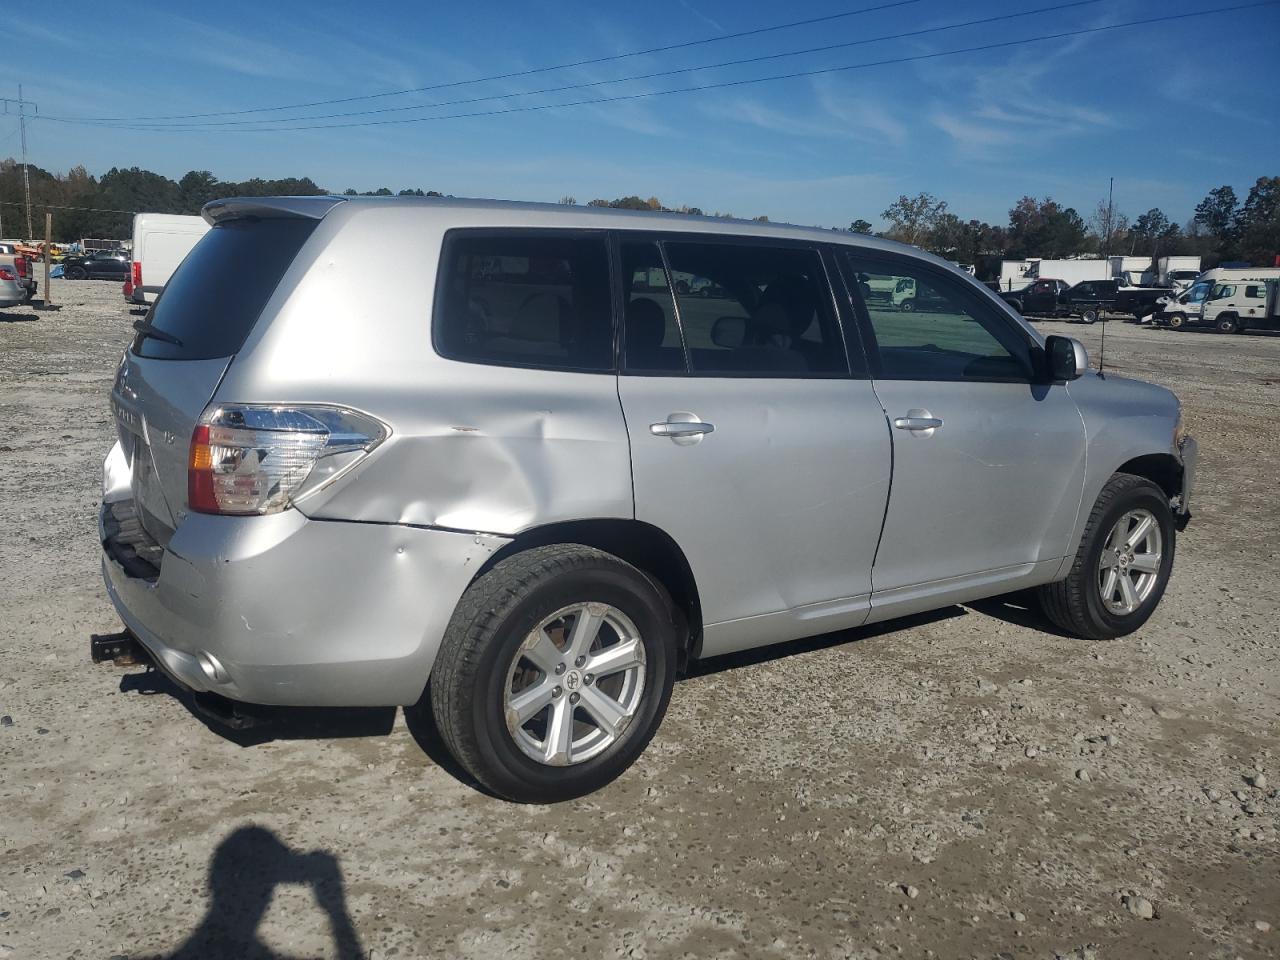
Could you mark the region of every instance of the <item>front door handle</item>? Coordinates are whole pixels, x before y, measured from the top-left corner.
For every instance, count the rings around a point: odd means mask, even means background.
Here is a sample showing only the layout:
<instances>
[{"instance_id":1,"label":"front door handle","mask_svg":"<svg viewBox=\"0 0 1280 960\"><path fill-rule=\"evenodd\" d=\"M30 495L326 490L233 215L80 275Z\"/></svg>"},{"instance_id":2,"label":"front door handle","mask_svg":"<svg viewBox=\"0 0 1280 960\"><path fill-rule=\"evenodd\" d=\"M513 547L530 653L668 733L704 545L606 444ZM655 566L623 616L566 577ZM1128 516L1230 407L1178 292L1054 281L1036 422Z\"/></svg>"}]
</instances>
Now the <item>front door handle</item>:
<instances>
[{"instance_id":1,"label":"front door handle","mask_svg":"<svg viewBox=\"0 0 1280 960\"><path fill-rule=\"evenodd\" d=\"M943 420L932 415L931 410L920 408L913 408L906 411L906 415L893 419L893 426L898 429L909 431L912 436L925 438L932 437L937 429L943 426Z\"/></svg>"},{"instance_id":2,"label":"front door handle","mask_svg":"<svg viewBox=\"0 0 1280 960\"><path fill-rule=\"evenodd\" d=\"M697 415L686 412L676 412L669 415L665 421L650 424L650 433L655 436L669 438L678 444L685 445L699 442L704 435L714 432L715 428L713 424L701 420Z\"/></svg>"},{"instance_id":3,"label":"front door handle","mask_svg":"<svg viewBox=\"0 0 1280 960\"><path fill-rule=\"evenodd\" d=\"M908 416L894 419L895 428L914 431L923 430L931 430L943 426L943 420L935 417Z\"/></svg>"}]
</instances>

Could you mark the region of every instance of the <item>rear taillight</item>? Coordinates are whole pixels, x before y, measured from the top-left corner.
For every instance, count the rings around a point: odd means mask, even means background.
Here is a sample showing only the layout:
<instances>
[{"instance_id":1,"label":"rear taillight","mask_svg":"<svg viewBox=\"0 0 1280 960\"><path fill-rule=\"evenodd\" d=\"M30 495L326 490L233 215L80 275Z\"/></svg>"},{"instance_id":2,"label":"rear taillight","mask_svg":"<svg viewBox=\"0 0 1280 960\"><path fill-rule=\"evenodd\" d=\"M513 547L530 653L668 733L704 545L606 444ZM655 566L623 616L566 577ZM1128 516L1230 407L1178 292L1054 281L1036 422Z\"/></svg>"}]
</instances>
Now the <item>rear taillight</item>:
<instances>
[{"instance_id":1,"label":"rear taillight","mask_svg":"<svg viewBox=\"0 0 1280 960\"><path fill-rule=\"evenodd\" d=\"M28 276L28 271L29 267L28 260L22 256L16 256L14 261L17 272L18 278L24 278Z\"/></svg>"},{"instance_id":2,"label":"rear taillight","mask_svg":"<svg viewBox=\"0 0 1280 960\"><path fill-rule=\"evenodd\" d=\"M131 281L135 288L142 286L142 264L138 261L133 261L132 266Z\"/></svg>"},{"instance_id":3,"label":"rear taillight","mask_svg":"<svg viewBox=\"0 0 1280 960\"><path fill-rule=\"evenodd\" d=\"M16 282L17 278L14 272L5 267L0 267L0 280L12 282Z\"/></svg>"},{"instance_id":4,"label":"rear taillight","mask_svg":"<svg viewBox=\"0 0 1280 960\"><path fill-rule=\"evenodd\" d=\"M207 409L192 434L189 456L188 505L192 511L211 514L246 515L278 513L338 477L388 437L388 428L372 417L342 407L311 405L285 406L251 405L223 405Z\"/></svg>"}]
</instances>

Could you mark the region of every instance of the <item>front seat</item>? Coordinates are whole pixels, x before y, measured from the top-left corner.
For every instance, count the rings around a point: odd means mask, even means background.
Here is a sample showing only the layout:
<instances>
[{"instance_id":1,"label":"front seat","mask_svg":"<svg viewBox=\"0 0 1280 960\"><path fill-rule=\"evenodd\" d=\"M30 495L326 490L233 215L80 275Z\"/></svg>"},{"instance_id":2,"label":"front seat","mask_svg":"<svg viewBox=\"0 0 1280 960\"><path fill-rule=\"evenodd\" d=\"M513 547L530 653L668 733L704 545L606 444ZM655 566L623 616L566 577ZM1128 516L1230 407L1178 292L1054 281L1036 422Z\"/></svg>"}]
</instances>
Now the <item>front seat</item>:
<instances>
[{"instance_id":1,"label":"front seat","mask_svg":"<svg viewBox=\"0 0 1280 960\"><path fill-rule=\"evenodd\" d=\"M682 348L663 346L667 330L667 318L660 305L652 299L643 297L632 300L627 306L625 316L625 341L624 360L627 370L681 370L685 367Z\"/></svg>"}]
</instances>

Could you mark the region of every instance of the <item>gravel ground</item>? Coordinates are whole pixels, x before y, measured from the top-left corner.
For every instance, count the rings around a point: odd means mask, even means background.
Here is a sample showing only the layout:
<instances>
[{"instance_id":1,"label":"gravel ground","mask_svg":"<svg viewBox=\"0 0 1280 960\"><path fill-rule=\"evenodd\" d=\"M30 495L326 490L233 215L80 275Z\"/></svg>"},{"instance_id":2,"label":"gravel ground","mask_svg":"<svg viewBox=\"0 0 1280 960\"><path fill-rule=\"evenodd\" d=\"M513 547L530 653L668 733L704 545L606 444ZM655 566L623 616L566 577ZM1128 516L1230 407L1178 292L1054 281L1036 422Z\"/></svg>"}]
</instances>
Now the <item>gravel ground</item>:
<instances>
[{"instance_id":1,"label":"gravel ground","mask_svg":"<svg viewBox=\"0 0 1280 960\"><path fill-rule=\"evenodd\" d=\"M106 395L132 319L113 283L53 281L58 312L0 311L0 525L0 811L0 957L530 957L1270 957L1280 954L1280 673L1276 562L1280 515L1273 498L1280 467L1280 336L1217 336L1107 324L1107 367L1174 387L1203 450L1195 508L1163 606L1137 636L1096 644L1057 636L1016 601L986 603L705 664L678 685L664 726L638 765L599 795L552 807L508 805L461 783L426 732L392 711L287 718L251 742L207 726L155 677L88 662L88 634L119 629L99 579L95 521L101 460L113 440ZM1103 326L1043 325L1083 337L1095 358Z\"/></svg>"}]
</instances>

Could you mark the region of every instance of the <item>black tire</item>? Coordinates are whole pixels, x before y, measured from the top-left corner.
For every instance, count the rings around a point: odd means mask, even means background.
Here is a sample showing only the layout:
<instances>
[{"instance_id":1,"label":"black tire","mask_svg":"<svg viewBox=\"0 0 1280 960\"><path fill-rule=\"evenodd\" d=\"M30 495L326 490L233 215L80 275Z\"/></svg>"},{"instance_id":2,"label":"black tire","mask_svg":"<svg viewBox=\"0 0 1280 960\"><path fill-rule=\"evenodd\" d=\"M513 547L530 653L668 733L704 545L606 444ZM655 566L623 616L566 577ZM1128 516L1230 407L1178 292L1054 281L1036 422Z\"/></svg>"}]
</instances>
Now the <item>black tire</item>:
<instances>
[{"instance_id":1,"label":"black tire","mask_svg":"<svg viewBox=\"0 0 1280 960\"><path fill-rule=\"evenodd\" d=\"M1099 310L1095 308L1087 308L1081 312L1081 319L1083 323L1091 325L1098 321L1100 315Z\"/></svg>"},{"instance_id":2,"label":"black tire","mask_svg":"<svg viewBox=\"0 0 1280 960\"><path fill-rule=\"evenodd\" d=\"M1239 328L1239 323L1238 318L1233 315L1228 315L1219 318L1216 323L1216 328L1218 332L1228 334L1237 332Z\"/></svg>"},{"instance_id":3,"label":"black tire","mask_svg":"<svg viewBox=\"0 0 1280 960\"><path fill-rule=\"evenodd\" d=\"M88 272L83 266L72 266L64 271L65 278L75 280L83 280L88 278Z\"/></svg>"},{"instance_id":4,"label":"black tire","mask_svg":"<svg viewBox=\"0 0 1280 960\"><path fill-rule=\"evenodd\" d=\"M640 755L659 726L671 696L677 665L675 617L667 596L640 570L608 553L578 543L537 547L503 560L470 586L459 602L448 627L430 678L431 706L438 730L452 755L475 779L498 795L517 802L548 803L572 799L601 788L625 771ZM525 638L545 619L568 605L598 601L615 607L634 623L645 651L644 686L632 721L604 751L580 763L551 767L523 753L507 726L504 710L509 671Z\"/></svg>"},{"instance_id":5,"label":"black tire","mask_svg":"<svg viewBox=\"0 0 1280 960\"><path fill-rule=\"evenodd\" d=\"M1185 326L1187 321L1185 315L1181 313L1173 313L1167 319L1167 325L1171 328L1177 330L1181 329Z\"/></svg>"},{"instance_id":6,"label":"black tire","mask_svg":"<svg viewBox=\"0 0 1280 960\"><path fill-rule=\"evenodd\" d=\"M1042 609L1048 618L1063 630L1086 639L1112 639L1132 633L1141 627L1153 613L1166 588L1174 561L1176 530L1168 497L1158 486L1145 478L1118 472L1105 484L1092 509L1073 564L1066 579L1039 587L1038 594ZM1150 511L1158 524L1163 546L1156 583L1148 596L1134 612L1124 615L1107 610L1098 581L1099 562L1108 536L1124 514L1139 507Z\"/></svg>"},{"instance_id":7,"label":"black tire","mask_svg":"<svg viewBox=\"0 0 1280 960\"><path fill-rule=\"evenodd\" d=\"M905 300L899 305L899 309L904 312L913 312L915 309L915 302L913 297L909 299Z\"/></svg>"},{"instance_id":8,"label":"black tire","mask_svg":"<svg viewBox=\"0 0 1280 960\"><path fill-rule=\"evenodd\" d=\"M1021 315L1024 315L1024 311L1022 302L1018 300L1007 300L1006 302L1017 312Z\"/></svg>"}]
</instances>

